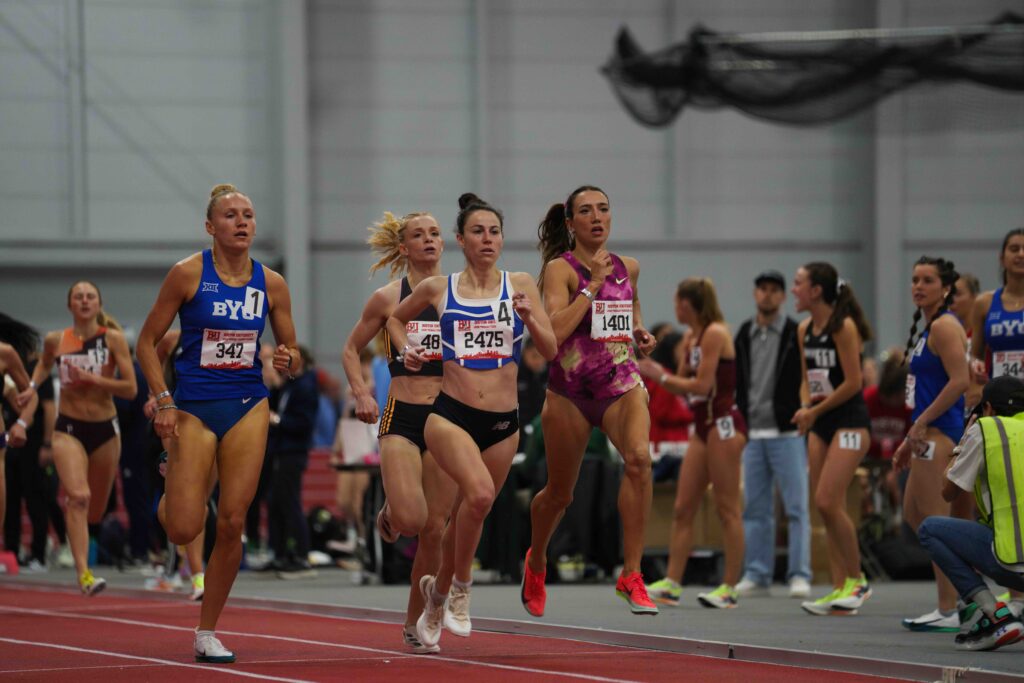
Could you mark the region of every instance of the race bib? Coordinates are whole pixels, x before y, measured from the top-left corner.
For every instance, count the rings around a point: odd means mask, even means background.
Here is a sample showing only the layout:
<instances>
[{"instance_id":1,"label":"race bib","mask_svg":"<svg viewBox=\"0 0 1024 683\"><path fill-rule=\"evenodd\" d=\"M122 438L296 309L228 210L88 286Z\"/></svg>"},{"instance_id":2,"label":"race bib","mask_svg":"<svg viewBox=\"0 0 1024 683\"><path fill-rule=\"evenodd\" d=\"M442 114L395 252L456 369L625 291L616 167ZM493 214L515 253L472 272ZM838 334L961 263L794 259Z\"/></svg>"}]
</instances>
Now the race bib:
<instances>
[{"instance_id":1,"label":"race bib","mask_svg":"<svg viewBox=\"0 0 1024 683\"><path fill-rule=\"evenodd\" d=\"M1024 379L1024 350L1019 351L999 351L993 352L992 358L993 362L993 368L992 377L995 378L1005 375L1009 375L1020 379Z\"/></svg>"},{"instance_id":2,"label":"race bib","mask_svg":"<svg viewBox=\"0 0 1024 683\"><path fill-rule=\"evenodd\" d=\"M258 341L258 330L220 330L204 329L201 351L200 366L207 369L217 369L236 370L253 368Z\"/></svg>"},{"instance_id":3,"label":"race bib","mask_svg":"<svg viewBox=\"0 0 1024 683\"><path fill-rule=\"evenodd\" d=\"M716 422L719 438L724 441L732 438L736 433L733 417L729 415L717 419Z\"/></svg>"},{"instance_id":4,"label":"race bib","mask_svg":"<svg viewBox=\"0 0 1024 683\"><path fill-rule=\"evenodd\" d=\"M915 406L915 400L916 378L913 374L908 374L905 386L905 404L908 410L914 410Z\"/></svg>"},{"instance_id":5,"label":"race bib","mask_svg":"<svg viewBox=\"0 0 1024 683\"><path fill-rule=\"evenodd\" d=\"M925 448L919 452L915 452L913 456L921 460L930 461L934 459L936 444L934 441L925 441Z\"/></svg>"},{"instance_id":6,"label":"race bib","mask_svg":"<svg viewBox=\"0 0 1024 683\"><path fill-rule=\"evenodd\" d=\"M811 402L815 402L825 399L834 392L834 388L831 384L829 377L829 370L826 368L817 368L813 369L808 369L807 374Z\"/></svg>"},{"instance_id":7,"label":"race bib","mask_svg":"<svg viewBox=\"0 0 1024 683\"><path fill-rule=\"evenodd\" d=\"M102 370L110 361L110 349L105 348L90 349L85 352L64 355L60 357L59 377L62 383L71 383L69 369L72 365L82 371L98 375L102 374Z\"/></svg>"},{"instance_id":8,"label":"race bib","mask_svg":"<svg viewBox=\"0 0 1024 683\"><path fill-rule=\"evenodd\" d=\"M591 305L592 322L591 327L591 339L606 342L628 342L632 340L633 317L633 303L629 301L594 301Z\"/></svg>"},{"instance_id":9,"label":"race bib","mask_svg":"<svg viewBox=\"0 0 1024 683\"><path fill-rule=\"evenodd\" d=\"M423 356L428 360L442 360L440 321L409 321L406 326L409 347L420 347L424 349Z\"/></svg>"},{"instance_id":10,"label":"race bib","mask_svg":"<svg viewBox=\"0 0 1024 683\"><path fill-rule=\"evenodd\" d=\"M857 431L838 431L839 441L839 445L840 449L858 451L862 448L861 447L862 434Z\"/></svg>"},{"instance_id":11,"label":"race bib","mask_svg":"<svg viewBox=\"0 0 1024 683\"><path fill-rule=\"evenodd\" d=\"M512 357L513 337L513 328L501 324L496 320L485 320L458 320L453 340L456 359L462 360L485 359L503 359Z\"/></svg>"}]
</instances>

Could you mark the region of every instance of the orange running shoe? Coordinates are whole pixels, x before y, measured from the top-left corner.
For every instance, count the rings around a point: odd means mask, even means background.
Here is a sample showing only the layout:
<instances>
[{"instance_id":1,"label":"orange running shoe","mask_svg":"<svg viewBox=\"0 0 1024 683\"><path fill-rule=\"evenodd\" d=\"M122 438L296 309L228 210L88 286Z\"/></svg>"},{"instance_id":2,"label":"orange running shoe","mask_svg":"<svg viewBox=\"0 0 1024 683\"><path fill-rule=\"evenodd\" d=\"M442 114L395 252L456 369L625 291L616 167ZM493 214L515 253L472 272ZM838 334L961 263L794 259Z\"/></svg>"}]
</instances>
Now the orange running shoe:
<instances>
[{"instance_id":1,"label":"orange running shoe","mask_svg":"<svg viewBox=\"0 0 1024 683\"><path fill-rule=\"evenodd\" d=\"M632 572L634 573L620 575L616 587L616 594L626 601L634 614L643 615L658 615L658 606L649 598L641 572Z\"/></svg>"},{"instance_id":2,"label":"orange running shoe","mask_svg":"<svg viewBox=\"0 0 1024 683\"><path fill-rule=\"evenodd\" d=\"M521 600L527 612L531 615L537 617L542 617L544 613L546 598L545 580L546 572L535 573L528 567L532 548L527 551L523 572L523 577L521 587Z\"/></svg>"}]
</instances>

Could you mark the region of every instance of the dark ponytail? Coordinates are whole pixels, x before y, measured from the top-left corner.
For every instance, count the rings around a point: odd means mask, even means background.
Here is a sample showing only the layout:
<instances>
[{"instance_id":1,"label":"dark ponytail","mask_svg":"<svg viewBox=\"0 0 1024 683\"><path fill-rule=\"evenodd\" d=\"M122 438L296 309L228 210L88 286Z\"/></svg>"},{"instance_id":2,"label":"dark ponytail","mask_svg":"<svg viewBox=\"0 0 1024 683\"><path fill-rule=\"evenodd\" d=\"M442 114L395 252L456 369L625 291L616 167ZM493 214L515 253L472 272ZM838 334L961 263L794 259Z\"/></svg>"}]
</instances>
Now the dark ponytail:
<instances>
[{"instance_id":1,"label":"dark ponytail","mask_svg":"<svg viewBox=\"0 0 1024 683\"><path fill-rule=\"evenodd\" d=\"M580 193L588 191L596 191L608 196L601 188L589 184L575 188L564 203L551 205L542 221L538 224L538 249L542 255L542 266L538 281L539 288L543 288L543 282L547 264L563 253L575 248L575 240L566 223L574 214L574 203L576 198Z\"/></svg>"},{"instance_id":2,"label":"dark ponytail","mask_svg":"<svg viewBox=\"0 0 1024 683\"><path fill-rule=\"evenodd\" d=\"M27 364L32 354L38 350L40 339L38 332L28 325L0 312L0 341L8 344L15 349L23 364Z\"/></svg>"},{"instance_id":3,"label":"dark ponytail","mask_svg":"<svg viewBox=\"0 0 1024 683\"><path fill-rule=\"evenodd\" d=\"M936 267L942 286L950 288L939 309L929 322L918 338L917 335L917 325L923 315L919 306L915 311L910 332L904 352L904 363L909 362L911 353L918 340L929 332L931 324L948 310L952 303L955 296L956 289L955 285L960 276L956 270L953 262L942 258L937 258L922 256L915 262L915 267L921 265L928 265Z\"/></svg>"},{"instance_id":4,"label":"dark ponytail","mask_svg":"<svg viewBox=\"0 0 1024 683\"><path fill-rule=\"evenodd\" d=\"M503 216L500 211L483 200L473 193L465 193L460 196L458 201L460 209L456 219L456 230L457 234L464 234L465 224L469 216L474 212L480 210L488 211L492 213L497 217L499 225L503 229Z\"/></svg>"},{"instance_id":5,"label":"dark ponytail","mask_svg":"<svg viewBox=\"0 0 1024 683\"><path fill-rule=\"evenodd\" d=\"M833 311L824 331L830 335L838 332L846 318L850 318L854 323L863 343L870 341L873 336L871 328L850 284L841 279L833 265L826 262L812 262L803 266L812 284L821 287L822 298L825 303L833 306Z\"/></svg>"}]
</instances>

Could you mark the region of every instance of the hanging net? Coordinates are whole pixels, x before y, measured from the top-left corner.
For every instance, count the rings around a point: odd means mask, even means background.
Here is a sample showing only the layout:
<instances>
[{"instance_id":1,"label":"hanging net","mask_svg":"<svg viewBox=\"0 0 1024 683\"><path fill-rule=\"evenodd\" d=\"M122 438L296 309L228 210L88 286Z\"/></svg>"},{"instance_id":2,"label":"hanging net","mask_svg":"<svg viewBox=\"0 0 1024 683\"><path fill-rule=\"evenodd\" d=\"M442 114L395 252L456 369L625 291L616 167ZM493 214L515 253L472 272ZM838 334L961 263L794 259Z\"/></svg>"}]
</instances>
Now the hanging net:
<instances>
[{"instance_id":1,"label":"hanging net","mask_svg":"<svg viewBox=\"0 0 1024 683\"><path fill-rule=\"evenodd\" d=\"M960 27L913 29L886 29L758 34L720 34L697 25L690 33L688 41L646 54L625 27L618 32L613 55L602 69L627 110L639 123L654 127L669 125L686 106L707 109L732 107L755 117L781 123L808 125L832 122L869 107L887 95L920 84L970 83L1000 90L1024 92L1024 18L1007 12L988 24Z\"/></svg>"}]
</instances>

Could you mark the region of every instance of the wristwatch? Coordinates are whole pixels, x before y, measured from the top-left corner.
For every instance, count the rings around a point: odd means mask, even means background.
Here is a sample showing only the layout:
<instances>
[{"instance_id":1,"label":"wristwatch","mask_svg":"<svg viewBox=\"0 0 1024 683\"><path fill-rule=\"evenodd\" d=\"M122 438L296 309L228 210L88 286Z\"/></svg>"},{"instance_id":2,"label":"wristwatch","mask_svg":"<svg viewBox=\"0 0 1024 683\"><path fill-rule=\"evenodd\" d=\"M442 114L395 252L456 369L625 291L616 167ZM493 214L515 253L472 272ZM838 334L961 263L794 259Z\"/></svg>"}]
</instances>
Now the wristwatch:
<instances>
[{"instance_id":1,"label":"wristwatch","mask_svg":"<svg viewBox=\"0 0 1024 683\"><path fill-rule=\"evenodd\" d=\"M581 292L581 295L588 299L589 301L593 302L596 296L588 288L584 288Z\"/></svg>"}]
</instances>

